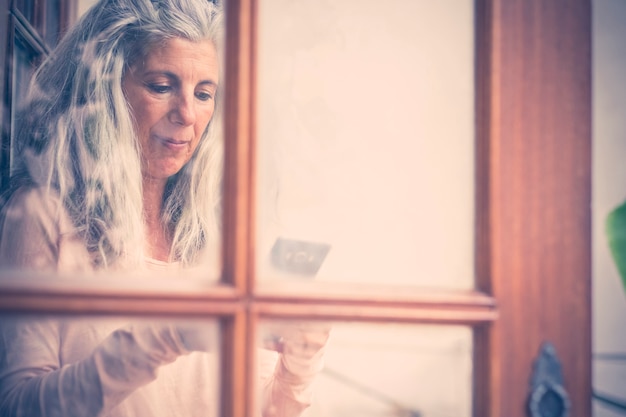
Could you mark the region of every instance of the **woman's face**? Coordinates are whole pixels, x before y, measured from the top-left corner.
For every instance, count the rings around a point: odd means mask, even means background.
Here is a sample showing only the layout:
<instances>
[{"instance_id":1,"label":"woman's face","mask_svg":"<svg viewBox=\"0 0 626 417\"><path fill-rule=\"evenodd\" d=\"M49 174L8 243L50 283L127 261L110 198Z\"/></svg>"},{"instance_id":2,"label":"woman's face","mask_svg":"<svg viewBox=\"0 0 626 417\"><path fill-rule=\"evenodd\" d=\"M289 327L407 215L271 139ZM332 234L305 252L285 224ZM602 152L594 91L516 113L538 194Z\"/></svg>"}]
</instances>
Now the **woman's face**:
<instances>
[{"instance_id":1,"label":"woman's face","mask_svg":"<svg viewBox=\"0 0 626 417\"><path fill-rule=\"evenodd\" d=\"M125 74L122 81L123 90L135 121L135 128L139 142L142 160L142 171L144 179L157 180L165 180L179 171L190 159L197 146L204 131L213 115L218 81L218 61L216 49L211 41L192 42L181 38L175 38L153 48L144 60L139 59Z\"/></svg>"}]
</instances>

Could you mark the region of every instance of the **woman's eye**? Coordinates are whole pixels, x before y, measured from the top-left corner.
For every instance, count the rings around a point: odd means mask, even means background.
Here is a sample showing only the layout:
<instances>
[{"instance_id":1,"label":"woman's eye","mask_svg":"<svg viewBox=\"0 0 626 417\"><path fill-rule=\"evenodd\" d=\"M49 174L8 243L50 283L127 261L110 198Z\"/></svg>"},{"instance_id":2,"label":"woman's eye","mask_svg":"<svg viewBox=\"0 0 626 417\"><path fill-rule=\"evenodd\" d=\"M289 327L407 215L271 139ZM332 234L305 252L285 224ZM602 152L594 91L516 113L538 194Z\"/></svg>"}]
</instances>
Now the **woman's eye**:
<instances>
[{"instance_id":1,"label":"woman's eye","mask_svg":"<svg viewBox=\"0 0 626 417\"><path fill-rule=\"evenodd\" d=\"M168 85L154 84L148 84L148 88L152 91L158 94L163 94L169 92L172 88Z\"/></svg>"},{"instance_id":2,"label":"woman's eye","mask_svg":"<svg viewBox=\"0 0 626 417\"><path fill-rule=\"evenodd\" d=\"M213 98L212 93L206 92L201 91L196 93L196 97L200 100L203 101L207 101Z\"/></svg>"}]
</instances>

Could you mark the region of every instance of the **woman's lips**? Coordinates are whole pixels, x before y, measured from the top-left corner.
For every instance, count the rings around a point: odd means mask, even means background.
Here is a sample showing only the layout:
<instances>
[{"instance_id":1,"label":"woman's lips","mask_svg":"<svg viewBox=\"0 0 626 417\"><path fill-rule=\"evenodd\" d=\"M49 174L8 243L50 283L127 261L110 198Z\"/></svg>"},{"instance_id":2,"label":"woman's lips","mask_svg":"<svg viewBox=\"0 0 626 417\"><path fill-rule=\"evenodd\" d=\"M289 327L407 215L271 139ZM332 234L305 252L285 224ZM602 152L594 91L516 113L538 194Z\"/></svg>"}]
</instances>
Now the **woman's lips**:
<instances>
[{"instance_id":1,"label":"woman's lips","mask_svg":"<svg viewBox=\"0 0 626 417\"><path fill-rule=\"evenodd\" d=\"M179 140L171 138L159 137L157 138L162 142L163 146L173 151L178 151L184 149L188 147L190 141L186 140Z\"/></svg>"}]
</instances>

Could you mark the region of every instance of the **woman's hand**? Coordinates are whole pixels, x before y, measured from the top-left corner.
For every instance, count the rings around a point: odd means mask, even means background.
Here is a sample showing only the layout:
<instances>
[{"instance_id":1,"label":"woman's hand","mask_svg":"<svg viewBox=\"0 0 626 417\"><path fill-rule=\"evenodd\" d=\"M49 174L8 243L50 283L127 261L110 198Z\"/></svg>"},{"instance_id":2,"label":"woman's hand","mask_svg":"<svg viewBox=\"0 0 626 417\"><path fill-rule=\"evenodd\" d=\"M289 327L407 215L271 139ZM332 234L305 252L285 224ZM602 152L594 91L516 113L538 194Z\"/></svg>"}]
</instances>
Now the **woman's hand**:
<instances>
[{"instance_id":1,"label":"woman's hand","mask_svg":"<svg viewBox=\"0 0 626 417\"><path fill-rule=\"evenodd\" d=\"M327 323L305 322L299 322L280 325L275 328L273 334L279 337L276 343L277 350L281 353L280 358L281 363L284 368L283 378L291 380L294 382L301 383L311 379L321 371L323 367L323 357L326 345L330 335L330 327Z\"/></svg>"},{"instance_id":2,"label":"woman's hand","mask_svg":"<svg viewBox=\"0 0 626 417\"><path fill-rule=\"evenodd\" d=\"M331 328L328 323L316 322L308 322L284 322L274 323L267 329L271 335L270 348L279 352L279 358L273 376L264 388L262 413L263 417L298 417L311 404L312 394L312 384L315 378L323 368L323 359Z\"/></svg>"}]
</instances>

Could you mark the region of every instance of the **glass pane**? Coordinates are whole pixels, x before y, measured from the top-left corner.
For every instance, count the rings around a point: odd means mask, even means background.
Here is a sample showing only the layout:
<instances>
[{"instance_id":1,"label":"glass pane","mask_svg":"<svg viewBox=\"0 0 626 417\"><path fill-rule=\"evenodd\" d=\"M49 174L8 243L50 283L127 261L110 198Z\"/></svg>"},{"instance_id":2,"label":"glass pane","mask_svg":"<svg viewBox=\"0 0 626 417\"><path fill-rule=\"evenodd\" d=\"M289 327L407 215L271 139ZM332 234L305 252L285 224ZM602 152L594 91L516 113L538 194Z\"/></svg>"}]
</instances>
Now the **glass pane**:
<instances>
[{"instance_id":1,"label":"glass pane","mask_svg":"<svg viewBox=\"0 0 626 417\"><path fill-rule=\"evenodd\" d=\"M302 416L311 417L359 416L376 417L441 416L470 417L472 406L472 333L470 328L416 325L339 323L330 324L330 336L322 351L322 360L301 347L303 341L315 341L322 323L289 323L268 321L262 326L261 337L268 350L259 352L261 366L273 356L279 361L274 375L287 375L270 379L276 388L294 395L303 402L312 401ZM261 397L267 398L270 382L265 383ZM298 370L290 373L283 369Z\"/></svg>"},{"instance_id":2,"label":"glass pane","mask_svg":"<svg viewBox=\"0 0 626 417\"><path fill-rule=\"evenodd\" d=\"M52 52L52 57L35 73L35 57L27 42L18 37L12 66L11 139L11 189L0 200L0 269L27 269L42 272L81 273L95 271L163 271L183 283L191 276L214 284L221 277L221 209L223 146L221 100L224 74L220 74L224 52L222 7L203 1L176 8L174 2L146 2L154 13L144 13L142 3L126 2L121 10L113 9L106 1L93 4L82 1L81 6L82 18L67 37L69 44ZM171 22L187 22L186 30L173 29ZM189 40L196 35L178 39L180 33L199 34L202 40ZM51 1L48 12L58 14L60 5ZM148 28L160 27L165 33L158 36ZM26 92L33 77L37 77L30 95Z\"/></svg>"},{"instance_id":3,"label":"glass pane","mask_svg":"<svg viewBox=\"0 0 626 417\"><path fill-rule=\"evenodd\" d=\"M355 0L336 2L267 0L259 2L258 111L258 265L260 279L316 275L317 280L414 285L447 288L469 288L473 287L474 191L474 89L473 1L436 2L396 0L385 2Z\"/></svg>"},{"instance_id":4,"label":"glass pane","mask_svg":"<svg viewBox=\"0 0 626 417\"><path fill-rule=\"evenodd\" d=\"M0 321L0 395L3 401L2 415L20 415L29 416L52 415L66 417L106 415L111 416L218 416L220 397L219 387L220 339L218 321L150 319L112 317L102 318L80 318L19 316L1 316Z\"/></svg>"}]
</instances>

